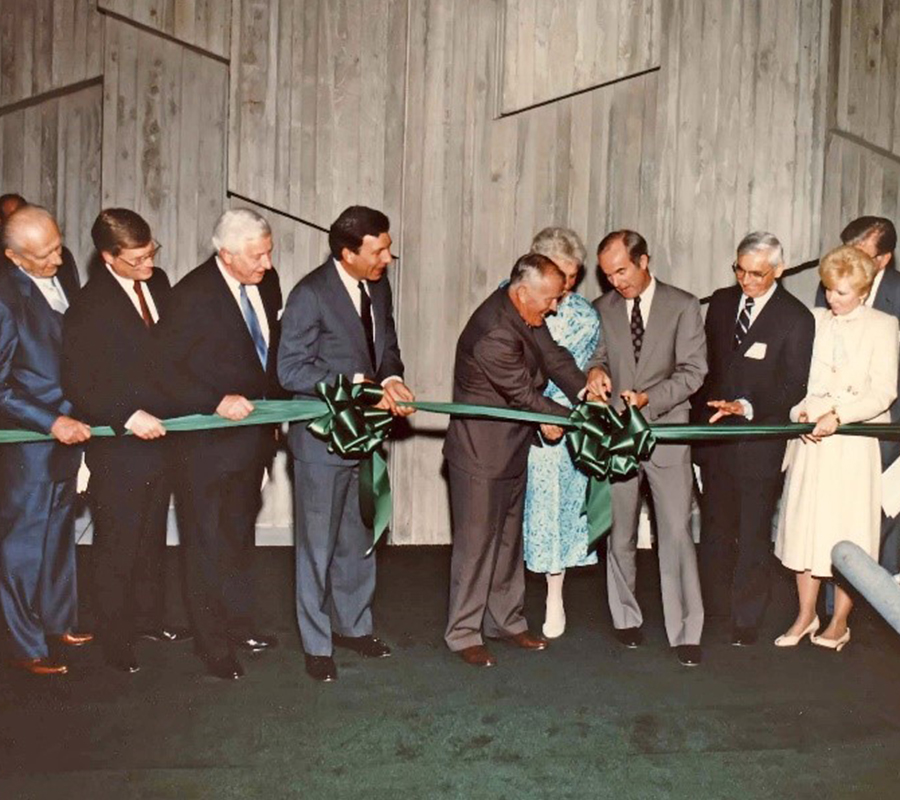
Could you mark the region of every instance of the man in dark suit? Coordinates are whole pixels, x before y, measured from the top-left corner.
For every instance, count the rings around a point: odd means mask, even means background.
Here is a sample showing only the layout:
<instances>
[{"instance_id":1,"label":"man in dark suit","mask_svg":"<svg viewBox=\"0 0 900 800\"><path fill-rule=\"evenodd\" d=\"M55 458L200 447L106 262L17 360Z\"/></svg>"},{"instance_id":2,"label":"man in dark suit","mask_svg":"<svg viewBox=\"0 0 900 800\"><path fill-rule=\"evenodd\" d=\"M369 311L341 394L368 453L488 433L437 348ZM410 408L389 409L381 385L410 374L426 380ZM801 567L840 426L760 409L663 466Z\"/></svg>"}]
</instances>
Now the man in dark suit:
<instances>
[{"instance_id":1,"label":"man in dark suit","mask_svg":"<svg viewBox=\"0 0 900 800\"><path fill-rule=\"evenodd\" d=\"M77 609L74 528L74 506L77 472L81 457L80 445L90 437L90 427L73 417L72 405L63 394L60 377L63 315L80 288L75 262L64 258L60 232L53 217L43 208L26 206L11 214L4 227L4 254L0 268L0 428L22 428L54 436L56 442L4 445L0 460L0 599L14 666L38 675L65 674L66 665L50 658L48 639L75 646L89 642L92 636L73 632Z\"/></svg>"},{"instance_id":2,"label":"man in dark suit","mask_svg":"<svg viewBox=\"0 0 900 800\"><path fill-rule=\"evenodd\" d=\"M808 309L777 282L784 268L782 244L771 233L753 232L739 243L734 271L738 285L714 292L705 320L710 370L702 390L695 398L695 418L712 423L735 424L788 424L790 409L805 396L814 336L814 320ZM693 448L702 472L702 526L699 563L707 615L732 616L732 644L740 646L754 644L768 598L768 575L773 515L783 485L782 464L785 448L784 439L758 440L750 438Z\"/></svg>"},{"instance_id":3,"label":"man in dark suit","mask_svg":"<svg viewBox=\"0 0 900 800\"><path fill-rule=\"evenodd\" d=\"M522 543L522 521L528 452L536 433L533 425L513 422L452 417L443 451L448 462L453 535L449 615L444 641L469 665L491 667L497 661L484 645L483 636L503 639L526 650L544 650L548 642L529 633L523 613L525 589ZM453 402L489 405L567 416L570 410L543 396L542 389L551 378L574 403L585 386L585 377L568 352L553 341L544 323L544 316L554 312L565 290L565 278L552 261L536 253L520 257L513 268L509 285L497 289L472 315L459 338L456 351ZM540 426L546 441L561 439L563 428L553 425Z\"/></svg>"},{"instance_id":4,"label":"man in dark suit","mask_svg":"<svg viewBox=\"0 0 900 800\"><path fill-rule=\"evenodd\" d=\"M94 530L92 556L94 575L93 592L101 642L108 664L131 674L139 669L132 646L138 636L160 641L181 641L189 638L185 631L164 625L164 553L171 486L165 430L159 418L171 415L175 404L169 396L162 367L158 362L154 330L167 309L171 285L163 271L153 266L158 246L146 221L130 209L103 209L92 226L92 238L102 263L67 312L64 325L63 382L66 393L80 414L92 425L111 424L119 436L92 440L87 449Z\"/></svg>"},{"instance_id":5,"label":"man in dark suit","mask_svg":"<svg viewBox=\"0 0 900 800\"><path fill-rule=\"evenodd\" d=\"M589 390L621 411L626 403L641 411L650 423L688 422L691 396L699 389L707 372L706 345L699 302L695 296L660 281L650 273L647 241L636 231L622 230L607 234L598 247L598 265L614 289L594 302L603 326L596 351L588 365ZM641 644L643 616L635 593L638 513L640 506L640 481L645 475L653 497L665 624L669 642L683 666L697 666L702 659L700 645L704 616L696 556L690 525L693 478L688 445L664 445L656 448L649 460L641 464L641 475L612 483L613 527L608 539L607 586L610 609L618 640L631 649Z\"/></svg>"},{"instance_id":6,"label":"man in dark suit","mask_svg":"<svg viewBox=\"0 0 900 800\"><path fill-rule=\"evenodd\" d=\"M315 386L320 381L332 382L342 374L354 382L371 381L383 386L384 396L379 406L401 416L413 411L396 405L415 398L402 379L404 372L394 323L391 287L384 273L391 262L389 220L382 212L362 206L351 206L340 214L329 231L331 258L300 281L290 293L283 317L277 370L282 387L300 397L316 397ZM328 452L327 443L311 435L305 423L291 426L290 444L294 459L297 616L305 653L305 669L315 680L332 681L338 677L332 654L334 645L349 648L366 657L387 657L391 651L387 644L373 636L372 603L376 581L375 553L367 555L373 536L359 515L359 461Z\"/></svg>"},{"instance_id":7,"label":"man in dark suit","mask_svg":"<svg viewBox=\"0 0 900 800\"><path fill-rule=\"evenodd\" d=\"M900 275L895 268L894 253L897 242L897 234L894 224L888 219L882 217L864 216L850 222L841 233L841 240L845 244L854 246L872 258L878 270L865 304L900 319ZM890 517L882 516L880 564L894 575L900 572L900 516ZM900 455L900 441L881 439L879 443L883 471L892 465ZM900 422L900 398L890 406L891 423ZM815 303L817 307L827 307L824 287L820 284L818 288ZM832 596L833 586L830 582L827 588L829 600ZM898 384L898 397L900 397L900 384Z\"/></svg>"},{"instance_id":8,"label":"man in dark suit","mask_svg":"<svg viewBox=\"0 0 900 800\"><path fill-rule=\"evenodd\" d=\"M270 227L264 219L249 209L226 210L217 223L212 238L216 253L174 285L166 314L161 317L158 333L172 393L180 405L177 413L215 413L234 422L245 418L255 408L250 400L278 396L275 371L281 291L271 258L273 246ZM251 578L256 518L261 506L261 481L274 452L275 436L272 426L256 425L180 433L175 442L177 476L175 494L181 540L185 549L186 586L196 648L211 674L225 680L238 679L244 674L234 648L260 653L276 645L276 638L254 632Z\"/></svg>"}]
</instances>

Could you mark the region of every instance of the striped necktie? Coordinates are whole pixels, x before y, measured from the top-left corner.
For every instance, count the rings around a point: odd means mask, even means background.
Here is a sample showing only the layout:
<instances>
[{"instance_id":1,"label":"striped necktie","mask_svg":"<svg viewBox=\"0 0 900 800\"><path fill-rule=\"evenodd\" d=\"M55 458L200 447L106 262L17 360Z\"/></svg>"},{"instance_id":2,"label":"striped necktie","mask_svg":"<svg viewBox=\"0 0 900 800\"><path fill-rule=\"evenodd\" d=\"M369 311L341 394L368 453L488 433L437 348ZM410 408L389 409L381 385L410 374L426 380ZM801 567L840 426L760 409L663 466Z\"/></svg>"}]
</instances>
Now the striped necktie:
<instances>
[{"instance_id":1,"label":"striped necktie","mask_svg":"<svg viewBox=\"0 0 900 800\"><path fill-rule=\"evenodd\" d=\"M751 323L751 315L755 302L753 298L749 296L745 298L743 307L736 321L734 335L734 345L735 349L740 346L750 327Z\"/></svg>"}]
</instances>

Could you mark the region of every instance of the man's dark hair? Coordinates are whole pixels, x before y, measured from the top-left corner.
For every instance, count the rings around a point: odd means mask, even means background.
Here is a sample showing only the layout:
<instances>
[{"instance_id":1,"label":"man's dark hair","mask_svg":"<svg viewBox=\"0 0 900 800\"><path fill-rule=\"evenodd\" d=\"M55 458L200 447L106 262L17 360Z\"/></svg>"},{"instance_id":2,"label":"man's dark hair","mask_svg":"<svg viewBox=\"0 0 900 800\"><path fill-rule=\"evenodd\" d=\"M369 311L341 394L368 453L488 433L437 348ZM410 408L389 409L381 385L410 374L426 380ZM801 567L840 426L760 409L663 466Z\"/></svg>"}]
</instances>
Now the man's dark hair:
<instances>
[{"instance_id":1,"label":"man's dark hair","mask_svg":"<svg viewBox=\"0 0 900 800\"><path fill-rule=\"evenodd\" d=\"M878 256L894 252L897 242L897 234L894 224L887 218L872 216L863 216L850 222L841 233L841 239L844 244L857 245L874 235L876 236L875 247Z\"/></svg>"},{"instance_id":2,"label":"man's dark hair","mask_svg":"<svg viewBox=\"0 0 900 800\"><path fill-rule=\"evenodd\" d=\"M529 253L518 258L512 269L510 277L510 286L513 287L524 282L531 282L539 278L554 275L564 279L564 275L554 262L545 256L535 253Z\"/></svg>"},{"instance_id":3,"label":"man's dark hair","mask_svg":"<svg viewBox=\"0 0 900 800\"><path fill-rule=\"evenodd\" d=\"M333 257L340 261L342 257L342 252L346 248L354 253L358 253L366 235L377 237L389 231L390 225L389 219L383 212L364 206L351 206L344 210L332 224L329 233L329 246Z\"/></svg>"},{"instance_id":4,"label":"man's dark hair","mask_svg":"<svg viewBox=\"0 0 900 800\"><path fill-rule=\"evenodd\" d=\"M638 265L641 256L647 256L649 260L648 244L642 235L632 230L626 229L621 229L610 233L605 236L598 245L597 252L598 256L616 241L622 241L628 255L629 259L633 264Z\"/></svg>"},{"instance_id":5,"label":"man's dark hair","mask_svg":"<svg viewBox=\"0 0 900 800\"><path fill-rule=\"evenodd\" d=\"M130 209L118 208L109 208L101 211L97 217L91 229L91 236L97 252L108 252L117 257L123 249L131 249L143 247L152 241L152 234L149 224L138 214Z\"/></svg>"}]
</instances>

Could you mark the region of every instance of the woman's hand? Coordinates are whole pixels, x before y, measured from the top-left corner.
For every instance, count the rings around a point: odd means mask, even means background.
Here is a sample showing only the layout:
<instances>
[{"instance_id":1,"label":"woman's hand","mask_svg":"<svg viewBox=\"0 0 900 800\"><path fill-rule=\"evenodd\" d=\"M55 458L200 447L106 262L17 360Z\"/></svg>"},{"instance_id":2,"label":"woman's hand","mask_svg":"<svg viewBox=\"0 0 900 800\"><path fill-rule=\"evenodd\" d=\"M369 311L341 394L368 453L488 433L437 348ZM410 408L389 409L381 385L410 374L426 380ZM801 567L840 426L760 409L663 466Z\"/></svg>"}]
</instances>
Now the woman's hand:
<instances>
[{"instance_id":1,"label":"woman's hand","mask_svg":"<svg viewBox=\"0 0 900 800\"><path fill-rule=\"evenodd\" d=\"M819 442L822 438L833 435L837 430L840 424L840 420L838 415L833 409L818 418L812 432L804 437L805 441Z\"/></svg>"}]
</instances>

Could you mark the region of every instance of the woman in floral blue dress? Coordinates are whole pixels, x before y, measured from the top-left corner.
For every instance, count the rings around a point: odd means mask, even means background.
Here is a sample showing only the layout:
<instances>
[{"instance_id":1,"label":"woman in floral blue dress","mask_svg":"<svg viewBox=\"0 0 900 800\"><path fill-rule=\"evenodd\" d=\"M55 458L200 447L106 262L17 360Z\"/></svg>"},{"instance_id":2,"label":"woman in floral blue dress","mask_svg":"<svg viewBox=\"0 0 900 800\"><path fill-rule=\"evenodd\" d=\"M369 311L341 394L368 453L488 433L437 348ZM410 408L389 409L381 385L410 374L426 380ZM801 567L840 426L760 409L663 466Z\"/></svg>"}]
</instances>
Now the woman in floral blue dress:
<instances>
[{"instance_id":1,"label":"woman in floral blue dress","mask_svg":"<svg viewBox=\"0 0 900 800\"><path fill-rule=\"evenodd\" d=\"M562 442L556 445L533 446L529 458L523 529L525 562L529 570L546 575L548 589L543 635L555 639L565 631L565 616L562 593L566 568L597 563L597 553L587 551L588 532L586 518L582 512L588 478L574 466L567 445ZM571 352L579 367L583 369L596 347L601 332L598 314L587 300L572 291L580 276L586 252L577 234L567 228L549 227L539 232L532 241L532 251L550 258L566 276L566 294L559 304L556 314L546 317L546 324L554 340ZM562 391L551 382L545 392L546 396L561 404L571 405Z\"/></svg>"}]
</instances>

